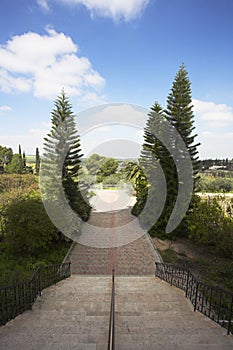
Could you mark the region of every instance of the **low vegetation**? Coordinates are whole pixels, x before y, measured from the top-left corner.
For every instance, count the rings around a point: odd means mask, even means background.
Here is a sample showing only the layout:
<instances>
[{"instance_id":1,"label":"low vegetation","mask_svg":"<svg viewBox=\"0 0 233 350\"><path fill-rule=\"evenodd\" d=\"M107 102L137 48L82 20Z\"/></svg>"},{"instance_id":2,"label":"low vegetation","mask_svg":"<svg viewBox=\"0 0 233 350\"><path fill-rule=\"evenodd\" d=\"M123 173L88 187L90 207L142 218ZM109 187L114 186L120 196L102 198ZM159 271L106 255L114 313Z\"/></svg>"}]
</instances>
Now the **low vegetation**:
<instances>
[{"instance_id":1,"label":"low vegetation","mask_svg":"<svg viewBox=\"0 0 233 350\"><path fill-rule=\"evenodd\" d=\"M224 257L217 254L215 248L191 241L186 238L182 238L175 241L176 242L155 240L155 243L165 263L170 263L183 268L189 268L198 279L210 285L219 287L233 292L233 263L231 258Z\"/></svg>"},{"instance_id":2,"label":"low vegetation","mask_svg":"<svg viewBox=\"0 0 233 350\"><path fill-rule=\"evenodd\" d=\"M41 201L37 176L31 174L17 175L10 175L2 174L0 177L0 272L0 286L8 285L30 276L33 270L40 265L45 265L49 263L61 263L71 243L56 229L49 219L45 211L42 201Z\"/></svg>"}]
</instances>

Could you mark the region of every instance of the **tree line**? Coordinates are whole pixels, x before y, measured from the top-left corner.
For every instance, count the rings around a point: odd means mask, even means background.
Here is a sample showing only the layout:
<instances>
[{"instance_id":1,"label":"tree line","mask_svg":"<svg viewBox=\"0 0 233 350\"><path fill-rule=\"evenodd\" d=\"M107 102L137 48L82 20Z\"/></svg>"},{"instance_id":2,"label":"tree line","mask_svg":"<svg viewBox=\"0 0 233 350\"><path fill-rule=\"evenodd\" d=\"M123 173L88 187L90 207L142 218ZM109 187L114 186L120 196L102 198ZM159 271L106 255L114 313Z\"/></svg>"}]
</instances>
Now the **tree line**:
<instances>
[{"instance_id":1,"label":"tree line","mask_svg":"<svg viewBox=\"0 0 233 350\"><path fill-rule=\"evenodd\" d=\"M31 166L27 164L27 158L24 150L22 154L21 147L21 145L19 145L18 151L19 152L14 154L12 148L0 145L0 174L6 173L11 174L27 174L34 173L37 175L39 174L40 164L41 161L38 146L36 149L35 166L34 168Z\"/></svg>"}]
</instances>

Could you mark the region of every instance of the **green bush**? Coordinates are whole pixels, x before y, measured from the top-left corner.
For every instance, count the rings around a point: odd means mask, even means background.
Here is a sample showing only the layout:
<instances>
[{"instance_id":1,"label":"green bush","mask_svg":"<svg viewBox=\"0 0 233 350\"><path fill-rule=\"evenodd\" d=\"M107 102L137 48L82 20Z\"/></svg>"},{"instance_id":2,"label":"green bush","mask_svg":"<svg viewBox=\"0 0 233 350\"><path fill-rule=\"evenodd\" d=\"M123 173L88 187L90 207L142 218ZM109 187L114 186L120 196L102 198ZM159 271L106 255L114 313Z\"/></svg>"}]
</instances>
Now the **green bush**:
<instances>
[{"instance_id":1,"label":"green bush","mask_svg":"<svg viewBox=\"0 0 233 350\"><path fill-rule=\"evenodd\" d=\"M48 217L40 197L38 193L33 193L18 200L8 205L5 211L5 224L4 228L5 232L5 239L11 250L16 253L27 254L25 253L34 254L39 248L48 249L52 241L58 239L57 230Z\"/></svg>"},{"instance_id":2,"label":"green bush","mask_svg":"<svg viewBox=\"0 0 233 350\"><path fill-rule=\"evenodd\" d=\"M201 176L200 177L197 181L196 188L198 192L215 192L219 193L220 192L225 193L233 191L233 179L231 178L221 177Z\"/></svg>"},{"instance_id":3,"label":"green bush","mask_svg":"<svg viewBox=\"0 0 233 350\"><path fill-rule=\"evenodd\" d=\"M189 238L194 240L199 243L215 247L216 251L225 257L233 258L233 220L231 216L228 216L220 202L220 198L209 198L207 199L203 199L196 202L188 216L188 220Z\"/></svg>"}]
</instances>

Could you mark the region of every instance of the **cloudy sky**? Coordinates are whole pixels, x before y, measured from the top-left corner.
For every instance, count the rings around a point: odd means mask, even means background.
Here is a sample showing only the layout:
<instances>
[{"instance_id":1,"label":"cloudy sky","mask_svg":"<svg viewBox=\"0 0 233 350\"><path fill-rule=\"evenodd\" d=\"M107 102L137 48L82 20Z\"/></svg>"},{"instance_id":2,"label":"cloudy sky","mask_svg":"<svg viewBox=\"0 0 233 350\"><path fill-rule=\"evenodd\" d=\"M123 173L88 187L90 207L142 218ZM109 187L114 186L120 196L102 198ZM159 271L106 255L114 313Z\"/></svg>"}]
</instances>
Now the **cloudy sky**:
<instances>
[{"instance_id":1,"label":"cloudy sky","mask_svg":"<svg viewBox=\"0 0 233 350\"><path fill-rule=\"evenodd\" d=\"M199 149L201 158L233 158L233 7L233 0L62 0L0 0L0 144L10 147L17 153L18 143L27 154L34 154L37 146L42 148L43 138L50 125L50 115L54 100L64 87L73 106L73 110L77 115L77 123L86 154L94 147L101 150L101 142L109 142L113 139L122 139L140 144L143 126L147 116L141 110L148 110L156 99L165 108L166 99L179 66L184 62L191 80L196 129L201 145ZM92 107L107 104L99 110ZM112 109L117 105L117 111ZM86 112L90 107L92 112Z\"/></svg>"}]
</instances>

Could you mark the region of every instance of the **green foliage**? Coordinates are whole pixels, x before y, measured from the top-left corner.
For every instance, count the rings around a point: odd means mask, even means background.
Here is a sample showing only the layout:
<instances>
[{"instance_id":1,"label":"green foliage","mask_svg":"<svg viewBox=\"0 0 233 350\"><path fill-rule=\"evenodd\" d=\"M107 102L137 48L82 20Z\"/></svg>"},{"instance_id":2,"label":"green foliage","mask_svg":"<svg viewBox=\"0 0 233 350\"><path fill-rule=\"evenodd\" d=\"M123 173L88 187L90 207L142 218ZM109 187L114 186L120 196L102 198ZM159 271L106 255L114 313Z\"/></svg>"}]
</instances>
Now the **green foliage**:
<instances>
[{"instance_id":1,"label":"green foliage","mask_svg":"<svg viewBox=\"0 0 233 350\"><path fill-rule=\"evenodd\" d=\"M12 158L11 162L7 164L6 168L6 172L10 174L22 174L23 171L22 166L22 156L21 158L19 154L14 154L12 157Z\"/></svg>"},{"instance_id":2,"label":"green foliage","mask_svg":"<svg viewBox=\"0 0 233 350\"><path fill-rule=\"evenodd\" d=\"M13 174L15 175L2 174L0 177L0 272L0 286L7 285L20 281L31 276L32 271L39 265L46 265L50 263L61 263L70 244L64 236L60 234L50 221L45 211L40 195L37 176L27 174L21 175Z\"/></svg>"},{"instance_id":3,"label":"green foliage","mask_svg":"<svg viewBox=\"0 0 233 350\"><path fill-rule=\"evenodd\" d=\"M26 254L34 254L39 249L48 249L52 241L58 239L57 233L56 229L49 219L45 211L42 201L38 193L34 192L29 195L19 199L8 205L5 211L5 223L4 227L5 233L5 240L8 244L11 251L15 253Z\"/></svg>"},{"instance_id":4,"label":"green foliage","mask_svg":"<svg viewBox=\"0 0 233 350\"><path fill-rule=\"evenodd\" d=\"M97 182L102 183L104 179L105 178L111 175L116 174L116 173L118 166L118 161L113 158L105 158L103 162L99 169L97 178Z\"/></svg>"},{"instance_id":5,"label":"green foliage","mask_svg":"<svg viewBox=\"0 0 233 350\"><path fill-rule=\"evenodd\" d=\"M87 169L89 174L95 176L97 175L99 170L106 159L106 157L96 154L92 154L90 157L85 160L85 165Z\"/></svg>"},{"instance_id":6,"label":"green foliage","mask_svg":"<svg viewBox=\"0 0 233 350\"><path fill-rule=\"evenodd\" d=\"M145 175L142 169L138 163L130 161L126 165L125 169L124 170L124 175L127 181L131 181L134 185L136 193L136 202L133 208L132 209L132 214L136 216L140 214L144 207L147 199L148 191L148 187L149 185Z\"/></svg>"},{"instance_id":7,"label":"green foliage","mask_svg":"<svg viewBox=\"0 0 233 350\"><path fill-rule=\"evenodd\" d=\"M189 237L197 242L198 242L207 246L211 246L215 247L216 251L226 257L233 258L233 221L232 216L228 216L221 204L219 198L208 198L197 201L194 205L188 216L188 227L190 232ZM232 210L232 204L227 209L230 213Z\"/></svg>"},{"instance_id":8,"label":"green foliage","mask_svg":"<svg viewBox=\"0 0 233 350\"><path fill-rule=\"evenodd\" d=\"M33 175L29 174L22 175L20 174L10 174L12 175L6 174L2 174L0 177L0 193L2 194L11 192L13 195L17 193L18 192L22 193L26 191L26 189L29 193L31 190L39 190L38 182L38 178ZM0 196L0 202L1 200L2 196L1 198Z\"/></svg>"},{"instance_id":9,"label":"green foliage","mask_svg":"<svg viewBox=\"0 0 233 350\"><path fill-rule=\"evenodd\" d=\"M196 188L198 192L210 192L225 193L233 191L233 179L231 178L221 177L201 176L200 177L197 181Z\"/></svg>"},{"instance_id":10,"label":"green foliage","mask_svg":"<svg viewBox=\"0 0 233 350\"><path fill-rule=\"evenodd\" d=\"M37 250L36 254L30 255L17 254L17 255L10 250L6 243L0 243L0 272L1 270L0 279L0 287L11 285L15 283L19 282L31 277L32 273L37 267L41 266L45 266L49 264L54 264L62 262L68 249L70 245L70 242L62 241L56 241L46 250Z\"/></svg>"},{"instance_id":11,"label":"green foliage","mask_svg":"<svg viewBox=\"0 0 233 350\"><path fill-rule=\"evenodd\" d=\"M11 148L6 148L8 147L2 146L0 144L0 163L3 163L1 164L6 165L11 162L13 154L13 152Z\"/></svg>"},{"instance_id":12,"label":"green foliage","mask_svg":"<svg viewBox=\"0 0 233 350\"><path fill-rule=\"evenodd\" d=\"M104 177L102 182L104 183L102 184L112 185L110 184L114 185L118 184L121 179L120 174L111 174L108 176Z\"/></svg>"}]
</instances>

